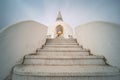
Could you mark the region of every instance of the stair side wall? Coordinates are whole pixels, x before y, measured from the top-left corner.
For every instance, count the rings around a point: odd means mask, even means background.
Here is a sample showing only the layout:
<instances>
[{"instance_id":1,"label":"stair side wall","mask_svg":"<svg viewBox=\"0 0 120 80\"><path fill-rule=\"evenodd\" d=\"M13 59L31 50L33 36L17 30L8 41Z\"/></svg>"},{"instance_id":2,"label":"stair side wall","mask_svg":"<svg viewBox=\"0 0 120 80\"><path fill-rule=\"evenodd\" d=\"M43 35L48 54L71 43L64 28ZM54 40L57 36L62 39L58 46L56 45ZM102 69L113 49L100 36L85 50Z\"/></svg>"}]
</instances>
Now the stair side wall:
<instances>
[{"instance_id":1,"label":"stair side wall","mask_svg":"<svg viewBox=\"0 0 120 80\"><path fill-rule=\"evenodd\" d=\"M103 22L92 22L87 24L81 25L75 28L76 36L77 36L77 40L79 44L83 45L83 47L91 50L92 54L99 55L104 55L107 60L108 65L109 64L117 67L120 68L120 35L119 37L120 33L120 25L115 24L111 23Z\"/></svg>"},{"instance_id":2,"label":"stair side wall","mask_svg":"<svg viewBox=\"0 0 120 80\"><path fill-rule=\"evenodd\" d=\"M24 55L29 54L36 51L36 48L40 47L45 43L46 39L47 30L47 26L41 24L33 21L24 21L26 22L21 22L13 25L4 30L1 34L0 32L0 80L4 80L4 78L8 76L13 66L17 63L21 63L21 59L22 59Z\"/></svg>"}]
</instances>

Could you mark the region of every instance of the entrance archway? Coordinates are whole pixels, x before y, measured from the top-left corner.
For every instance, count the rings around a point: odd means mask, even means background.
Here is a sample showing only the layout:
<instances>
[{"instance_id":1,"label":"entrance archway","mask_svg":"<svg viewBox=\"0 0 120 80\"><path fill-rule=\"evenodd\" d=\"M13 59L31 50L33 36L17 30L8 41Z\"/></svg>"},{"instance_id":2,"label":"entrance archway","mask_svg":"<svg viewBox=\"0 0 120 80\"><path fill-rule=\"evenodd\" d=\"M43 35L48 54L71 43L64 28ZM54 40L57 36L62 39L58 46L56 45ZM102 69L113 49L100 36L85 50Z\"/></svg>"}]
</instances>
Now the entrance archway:
<instances>
[{"instance_id":1,"label":"entrance archway","mask_svg":"<svg viewBox=\"0 0 120 80\"><path fill-rule=\"evenodd\" d=\"M63 34L63 29L64 31L63 26L59 25L56 27L56 33L58 36L58 37Z\"/></svg>"}]
</instances>

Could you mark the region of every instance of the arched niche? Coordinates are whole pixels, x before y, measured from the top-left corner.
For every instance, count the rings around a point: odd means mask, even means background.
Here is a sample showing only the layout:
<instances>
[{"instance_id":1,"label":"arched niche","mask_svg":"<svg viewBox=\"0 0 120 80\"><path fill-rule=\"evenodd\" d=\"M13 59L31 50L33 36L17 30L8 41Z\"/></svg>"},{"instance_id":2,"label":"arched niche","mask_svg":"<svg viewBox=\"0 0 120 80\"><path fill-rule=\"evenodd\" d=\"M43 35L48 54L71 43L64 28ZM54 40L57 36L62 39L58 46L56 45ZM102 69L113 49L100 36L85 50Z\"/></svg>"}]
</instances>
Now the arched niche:
<instances>
[{"instance_id":1,"label":"arched niche","mask_svg":"<svg viewBox=\"0 0 120 80\"><path fill-rule=\"evenodd\" d=\"M58 25L55 30L56 30L56 34L59 36L63 34L64 33L64 29L63 26L59 25Z\"/></svg>"}]
</instances>

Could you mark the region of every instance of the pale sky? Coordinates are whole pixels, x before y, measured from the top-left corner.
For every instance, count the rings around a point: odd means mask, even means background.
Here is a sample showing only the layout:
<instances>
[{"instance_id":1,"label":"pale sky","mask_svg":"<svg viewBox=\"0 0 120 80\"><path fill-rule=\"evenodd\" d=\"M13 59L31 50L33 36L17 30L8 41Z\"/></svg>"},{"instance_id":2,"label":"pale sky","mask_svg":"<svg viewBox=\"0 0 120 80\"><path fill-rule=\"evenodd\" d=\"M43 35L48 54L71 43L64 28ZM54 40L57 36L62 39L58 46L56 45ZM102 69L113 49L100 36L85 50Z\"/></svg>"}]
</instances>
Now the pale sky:
<instances>
[{"instance_id":1,"label":"pale sky","mask_svg":"<svg viewBox=\"0 0 120 80\"><path fill-rule=\"evenodd\" d=\"M33 20L37 21L41 23L49 26L50 24L54 23L57 15L58 11L61 11L64 21L70 25L70 26L75 27L81 24L82 24L93 21L104 21L113 22L119 24L120 24L120 0L0 0L0 28L5 27L20 21L29 20Z\"/></svg>"}]
</instances>

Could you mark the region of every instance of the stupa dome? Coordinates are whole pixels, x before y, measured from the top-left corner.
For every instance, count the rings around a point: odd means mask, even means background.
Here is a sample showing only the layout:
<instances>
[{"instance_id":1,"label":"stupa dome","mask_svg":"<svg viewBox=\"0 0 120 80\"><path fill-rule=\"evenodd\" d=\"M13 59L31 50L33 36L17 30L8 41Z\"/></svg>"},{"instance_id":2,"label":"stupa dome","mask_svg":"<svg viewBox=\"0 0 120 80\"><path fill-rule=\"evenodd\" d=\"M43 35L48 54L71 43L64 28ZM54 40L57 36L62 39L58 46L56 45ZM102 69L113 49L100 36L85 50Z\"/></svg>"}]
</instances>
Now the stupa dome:
<instances>
[{"instance_id":1,"label":"stupa dome","mask_svg":"<svg viewBox=\"0 0 120 80\"><path fill-rule=\"evenodd\" d=\"M68 24L63 21L62 17L60 12L59 11L57 18L56 17L56 22L49 26L48 31L48 37L53 38L58 37L56 36L61 36L65 38L72 38L73 37L73 33L72 29Z\"/></svg>"}]
</instances>

